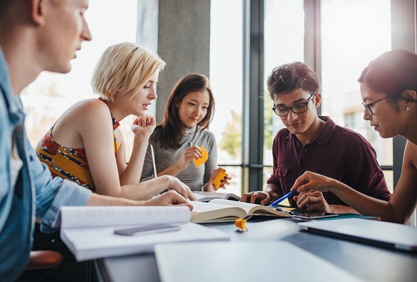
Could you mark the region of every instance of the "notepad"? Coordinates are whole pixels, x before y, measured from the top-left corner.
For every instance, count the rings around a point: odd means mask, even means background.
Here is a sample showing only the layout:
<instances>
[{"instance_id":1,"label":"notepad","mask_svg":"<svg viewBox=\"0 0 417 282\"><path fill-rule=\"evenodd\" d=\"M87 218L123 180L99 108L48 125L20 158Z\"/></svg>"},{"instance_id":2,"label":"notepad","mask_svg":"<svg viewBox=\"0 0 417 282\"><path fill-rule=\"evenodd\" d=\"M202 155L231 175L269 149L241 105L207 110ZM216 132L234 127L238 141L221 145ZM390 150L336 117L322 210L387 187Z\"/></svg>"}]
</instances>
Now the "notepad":
<instances>
[{"instance_id":1,"label":"notepad","mask_svg":"<svg viewBox=\"0 0 417 282\"><path fill-rule=\"evenodd\" d=\"M193 161L196 167L198 167L207 161L209 156L207 151L206 150L202 145L200 148L202 155L202 157L197 159L195 158L194 157Z\"/></svg>"},{"instance_id":2,"label":"notepad","mask_svg":"<svg viewBox=\"0 0 417 282\"><path fill-rule=\"evenodd\" d=\"M61 238L66 245L73 254L77 261L82 261L100 258L143 253L152 253L155 244L160 243L204 241L220 241L229 240L229 236L221 231L196 224L190 222L191 213L188 207L182 206L141 206L137 207L119 206L93 206L71 207L61 207ZM169 224L177 227L176 231L150 234L132 234L132 236L125 236L119 235L114 231L137 227L145 227Z\"/></svg>"},{"instance_id":3,"label":"notepad","mask_svg":"<svg viewBox=\"0 0 417 282\"><path fill-rule=\"evenodd\" d=\"M400 224L379 221L353 218L349 218L345 219L341 219L325 221L316 221L299 223L300 230L334 237L342 239L350 240L373 245L394 249L413 252L417 252L417 228L411 226Z\"/></svg>"},{"instance_id":4,"label":"notepad","mask_svg":"<svg viewBox=\"0 0 417 282\"><path fill-rule=\"evenodd\" d=\"M236 242L231 241L227 243L219 242L176 244L155 245L155 254L161 282L192 282L235 281L239 282L266 281L304 281L313 282L334 281L341 282L361 280L344 270L304 250L286 242L269 241L265 242L246 241Z\"/></svg>"}]
</instances>

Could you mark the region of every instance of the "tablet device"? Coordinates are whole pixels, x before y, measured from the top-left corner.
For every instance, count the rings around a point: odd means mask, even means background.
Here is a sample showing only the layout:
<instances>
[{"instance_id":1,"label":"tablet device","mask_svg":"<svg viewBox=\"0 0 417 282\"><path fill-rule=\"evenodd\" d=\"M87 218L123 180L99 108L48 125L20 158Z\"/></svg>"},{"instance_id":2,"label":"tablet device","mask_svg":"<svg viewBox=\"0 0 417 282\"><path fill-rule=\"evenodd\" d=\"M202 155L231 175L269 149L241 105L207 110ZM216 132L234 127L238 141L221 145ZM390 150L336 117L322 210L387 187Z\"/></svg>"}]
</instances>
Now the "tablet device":
<instances>
[{"instance_id":1,"label":"tablet device","mask_svg":"<svg viewBox=\"0 0 417 282\"><path fill-rule=\"evenodd\" d=\"M369 244L392 249L395 249L412 252L417 252L417 228L408 225L385 222L372 220L352 218L342 219L319 221L314 221L298 223L299 228L300 230L338 238L348 240Z\"/></svg>"}]
</instances>

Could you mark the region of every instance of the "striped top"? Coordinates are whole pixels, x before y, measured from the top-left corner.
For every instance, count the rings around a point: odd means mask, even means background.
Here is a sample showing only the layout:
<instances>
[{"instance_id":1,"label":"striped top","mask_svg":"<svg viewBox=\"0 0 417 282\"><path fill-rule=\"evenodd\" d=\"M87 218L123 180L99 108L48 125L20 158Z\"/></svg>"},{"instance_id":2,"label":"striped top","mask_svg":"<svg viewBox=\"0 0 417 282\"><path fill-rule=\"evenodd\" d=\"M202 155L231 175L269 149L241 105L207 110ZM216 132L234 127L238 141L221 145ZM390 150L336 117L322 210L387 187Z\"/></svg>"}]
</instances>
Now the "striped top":
<instances>
[{"instance_id":1,"label":"striped top","mask_svg":"<svg viewBox=\"0 0 417 282\"><path fill-rule=\"evenodd\" d=\"M94 192L96 191L92 177L90 172L86 155L85 148L69 148L61 145L54 140L52 135L53 127L52 127L39 142L36 148L37 155L41 161L47 164L53 176L58 176L72 181ZM115 154L116 156L119 148L119 143L116 137L115 133L113 133L114 141L114 147ZM113 131L120 126L119 122L115 120L112 115Z\"/></svg>"}]
</instances>

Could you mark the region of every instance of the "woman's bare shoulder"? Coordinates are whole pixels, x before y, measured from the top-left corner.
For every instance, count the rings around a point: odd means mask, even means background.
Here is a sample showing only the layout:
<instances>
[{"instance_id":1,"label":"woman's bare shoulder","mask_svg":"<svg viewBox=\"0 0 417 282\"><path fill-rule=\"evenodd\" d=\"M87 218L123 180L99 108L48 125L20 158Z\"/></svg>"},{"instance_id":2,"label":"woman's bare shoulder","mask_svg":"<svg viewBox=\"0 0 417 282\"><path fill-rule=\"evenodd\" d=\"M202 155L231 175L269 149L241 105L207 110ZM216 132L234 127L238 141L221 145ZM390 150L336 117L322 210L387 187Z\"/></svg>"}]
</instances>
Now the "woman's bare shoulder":
<instances>
[{"instance_id":1,"label":"woman's bare shoulder","mask_svg":"<svg viewBox=\"0 0 417 282\"><path fill-rule=\"evenodd\" d=\"M404 165L410 164L415 168L417 168L417 145L409 141L408 140L405 147L404 158Z\"/></svg>"}]
</instances>

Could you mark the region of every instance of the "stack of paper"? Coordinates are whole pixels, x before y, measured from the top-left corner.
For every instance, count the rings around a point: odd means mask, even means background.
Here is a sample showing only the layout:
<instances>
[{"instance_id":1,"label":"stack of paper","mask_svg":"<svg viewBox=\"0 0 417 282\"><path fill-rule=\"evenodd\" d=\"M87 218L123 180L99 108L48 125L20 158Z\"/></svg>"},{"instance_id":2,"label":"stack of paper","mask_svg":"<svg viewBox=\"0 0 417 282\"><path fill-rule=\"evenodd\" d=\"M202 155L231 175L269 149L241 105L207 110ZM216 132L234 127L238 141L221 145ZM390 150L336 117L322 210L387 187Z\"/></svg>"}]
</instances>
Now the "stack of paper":
<instances>
[{"instance_id":1,"label":"stack of paper","mask_svg":"<svg viewBox=\"0 0 417 282\"><path fill-rule=\"evenodd\" d=\"M191 214L188 207L180 206L171 206L167 207L61 207L61 238L74 255L77 261L81 261L112 256L124 255L153 252L155 244L161 243L204 241L225 241L229 240L229 236L217 229L211 229L194 223L190 223ZM181 230L172 232L149 234L137 233L131 236L125 236L114 234L114 230L123 228L156 225L156 224L169 224L173 225L178 225Z\"/></svg>"}]
</instances>

